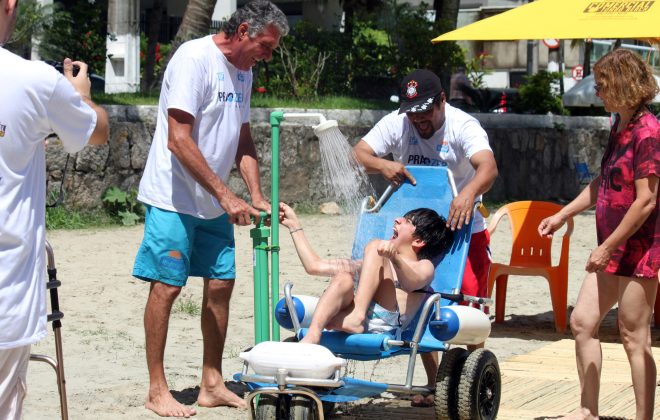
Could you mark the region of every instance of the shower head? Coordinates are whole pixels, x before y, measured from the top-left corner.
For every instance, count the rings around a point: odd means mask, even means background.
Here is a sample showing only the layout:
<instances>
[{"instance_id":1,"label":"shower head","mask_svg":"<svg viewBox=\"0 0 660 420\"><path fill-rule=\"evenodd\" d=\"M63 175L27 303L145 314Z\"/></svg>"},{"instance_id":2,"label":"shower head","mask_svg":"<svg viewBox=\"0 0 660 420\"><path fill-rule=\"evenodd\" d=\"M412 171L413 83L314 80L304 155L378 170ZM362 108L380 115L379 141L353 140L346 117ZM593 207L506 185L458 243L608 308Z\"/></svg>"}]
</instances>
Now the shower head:
<instances>
[{"instance_id":1,"label":"shower head","mask_svg":"<svg viewBox=\"0 0 660 420\"><path fill-rule=\"evenodd\" d=\"M334 128L338 128L338 124L336 120L327 120L322 114L318 113L282 113L282 119L288 120L291 119L319 119L319 125L313 125L312 127L316 136L319 137L320 135L325 133L329 130Z\"/></svg>"},{"instance_id":2,"label":"shower head","mask_svg":"<svg viewBox=\"0 0 660 420\"><path fill-rule=\"evenodd\" d=\"M338 128L338 124L336 120L326 120L317 125L312 127L316 136L319 137L328 130L335 128L339 129Z\"/></svg>"}]
</instances>

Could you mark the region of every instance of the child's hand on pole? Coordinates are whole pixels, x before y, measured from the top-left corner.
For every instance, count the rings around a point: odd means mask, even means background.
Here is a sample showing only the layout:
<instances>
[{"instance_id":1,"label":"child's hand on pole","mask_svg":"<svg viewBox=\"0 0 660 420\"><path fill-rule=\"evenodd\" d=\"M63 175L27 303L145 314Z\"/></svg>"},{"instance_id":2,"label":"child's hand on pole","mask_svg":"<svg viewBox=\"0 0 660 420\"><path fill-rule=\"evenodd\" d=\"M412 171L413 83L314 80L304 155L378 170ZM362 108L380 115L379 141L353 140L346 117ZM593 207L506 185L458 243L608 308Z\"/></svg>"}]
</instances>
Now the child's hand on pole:
<instances>
[{"instance_id":1,"label":"child's hand on pole","mask_svg":"<svg viewBox=\"0 0 660 420\"><path fill-rule=\"evenodd\" d=\"M283 225L287 227L290 231L300 229L301 225L295 212L292 208L285 203L280 202L279 211L279 222Z\"/></svg>"}]
</instances>

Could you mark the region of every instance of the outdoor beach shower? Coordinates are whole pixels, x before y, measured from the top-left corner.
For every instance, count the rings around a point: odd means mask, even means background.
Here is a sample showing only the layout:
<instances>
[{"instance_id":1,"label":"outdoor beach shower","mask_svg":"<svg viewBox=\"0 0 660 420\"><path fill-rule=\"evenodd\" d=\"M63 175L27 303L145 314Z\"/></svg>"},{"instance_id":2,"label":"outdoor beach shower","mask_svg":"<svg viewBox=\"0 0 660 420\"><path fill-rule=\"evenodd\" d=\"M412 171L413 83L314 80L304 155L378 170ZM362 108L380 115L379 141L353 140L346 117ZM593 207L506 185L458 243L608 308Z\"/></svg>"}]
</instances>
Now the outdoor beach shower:
<instances>
[{"instance_id":1,"label":"outdoor beach shower","mask_svg":"<svg viewBox=\"0 0 660 420\"><path fill-rule=\"evenodd\" d=\"M312 127L319 141L324 188L333 194L337 200L344 204L348 212L357 214L361 198L372 192L365 171L358 162L346 137L340 132L337 120L328 120L320 113L292 113L274 110L270 115L272 149L271 164L271 215L275 215L270 227L265 226L264 217L250 233L253 239L254 259L254 303L255 343L271 340L280 341L279 325L271 314L279 299L279 229L277 217L279 211L280 141L280 133L281 123L285 120L306 120ZM269 275L268 253L271 253L270 271L273 275Z\"/></svg>"}]
</instances>

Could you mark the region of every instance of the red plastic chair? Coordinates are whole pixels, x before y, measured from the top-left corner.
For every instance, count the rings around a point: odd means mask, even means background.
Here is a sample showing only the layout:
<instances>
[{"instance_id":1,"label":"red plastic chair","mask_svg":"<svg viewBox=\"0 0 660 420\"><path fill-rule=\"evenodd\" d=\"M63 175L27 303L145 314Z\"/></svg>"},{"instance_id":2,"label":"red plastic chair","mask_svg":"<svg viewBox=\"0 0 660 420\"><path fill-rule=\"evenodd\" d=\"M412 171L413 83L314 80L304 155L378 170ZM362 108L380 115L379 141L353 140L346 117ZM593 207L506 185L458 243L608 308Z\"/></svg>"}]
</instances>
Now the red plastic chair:
<instances>
[{"instance_id":1,"label":"red plastic chair","mask_svg":"<svg viewBox=\"0 0 660 420\"><path fill-rule=\"evenodd\" d=\"M553 203L537 201L521 201L508 204L500 208L493 217L488 227L489 233L493 234L501 218L506 215L510 220L513 240L510 260L509 264L492 263L488 279L488 292L490 297L496 285L495 312L495 323L502 323L504 319L508 275L533 276L541 276L546 278L549 284L556 329L559 333L565 331L567 322L567 299L569 246L570 236L573 230L573 218L568 218L567 223L567 229L562 239L561 253L558 265L553 266L551 255L552 238L544 238L539 235L537 230L541 220L558 212L563 207Z\"/></svg>"}]
</instances>

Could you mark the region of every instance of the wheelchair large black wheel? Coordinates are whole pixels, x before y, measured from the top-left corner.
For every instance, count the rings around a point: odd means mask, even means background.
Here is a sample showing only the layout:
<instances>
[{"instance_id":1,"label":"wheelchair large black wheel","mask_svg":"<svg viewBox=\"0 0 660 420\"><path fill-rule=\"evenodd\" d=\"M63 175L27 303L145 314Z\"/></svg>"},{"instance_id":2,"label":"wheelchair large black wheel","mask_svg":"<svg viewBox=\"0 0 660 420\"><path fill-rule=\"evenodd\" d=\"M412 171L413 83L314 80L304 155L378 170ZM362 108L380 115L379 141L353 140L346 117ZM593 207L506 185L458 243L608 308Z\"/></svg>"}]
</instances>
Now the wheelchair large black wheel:
<instances>
[{"instance_id":1,"label":"wheelchair large black wheel","mask_svg":"<svg viewBox=\"0 0 660 420\"><path fill-rule=\"evenodd\" d=\"M491 352L485 349L479 349L472 352L464 363L458 387L458 412L460 420L492 420L496 418L499 407L501 394L501 375L496 356Z\"/></svg>"},{"instance_id":2,"label":"wheelchair large black wheel","mask_svg":"<svg viewBox=\"0 0 660 420\"><path fill-rule=\"evenodd\" d=\"M256 420L288 420L288 402L283 394L278 396L266 394L261 394L257 397L258 401L256 409Z\"/></svg>"},{"instance_id":3,"label":"wheelchair large black wheel","mask_svg":"<svg viewBox=\"0 0 660 420\"><path fill-rule=\"evenodd\" d=\"M318 420L318 414L316 406L314 401L304 396L298 395L292 397L290 405L289 420Z\"/></svg>"},{"instance_id":4,"label":"wheelchair large black wheel","mask_svg":"<svg viewBox=\"0 0 660 420\"><path fill-rule=\"evenodd\" d=\"M443 353L440 363L436 378L436 388L434 401L436 417L439 420L454 420L458 419L458 395L457 391L462 368L464 363L468 356L467 350L460 348L453 348L448 351Z\"/></svg>"}]
</instances>

